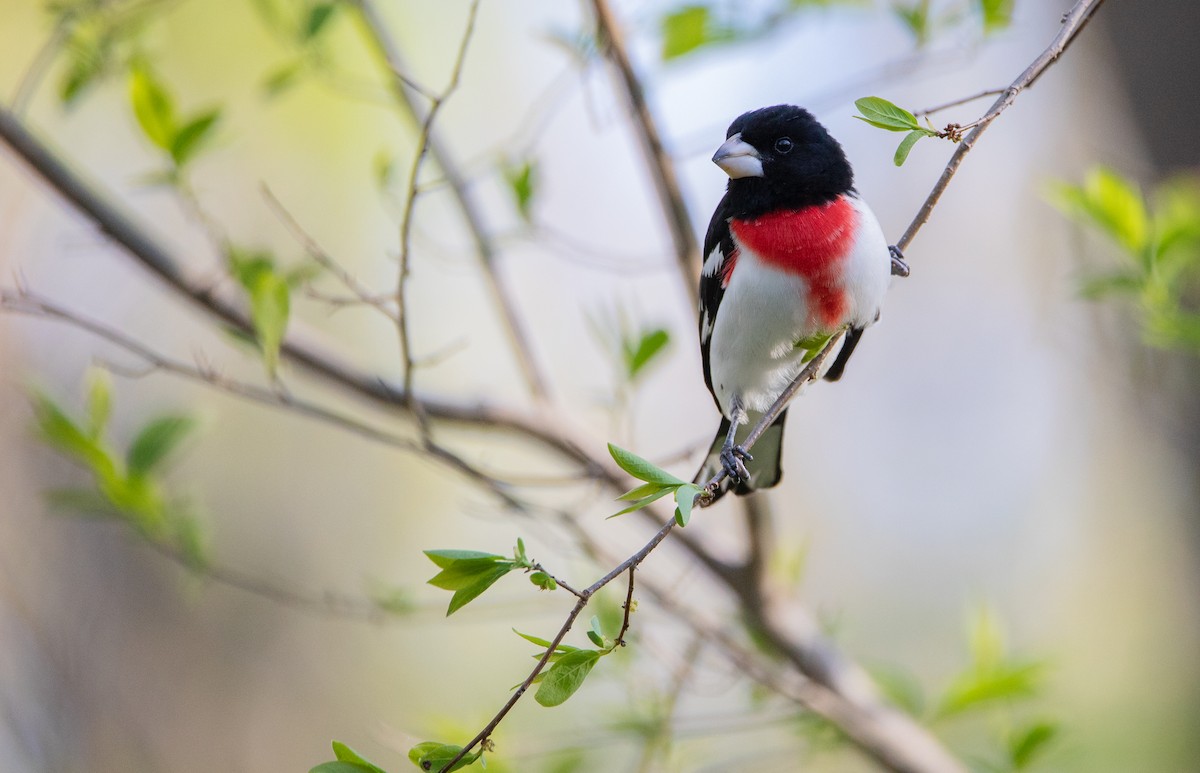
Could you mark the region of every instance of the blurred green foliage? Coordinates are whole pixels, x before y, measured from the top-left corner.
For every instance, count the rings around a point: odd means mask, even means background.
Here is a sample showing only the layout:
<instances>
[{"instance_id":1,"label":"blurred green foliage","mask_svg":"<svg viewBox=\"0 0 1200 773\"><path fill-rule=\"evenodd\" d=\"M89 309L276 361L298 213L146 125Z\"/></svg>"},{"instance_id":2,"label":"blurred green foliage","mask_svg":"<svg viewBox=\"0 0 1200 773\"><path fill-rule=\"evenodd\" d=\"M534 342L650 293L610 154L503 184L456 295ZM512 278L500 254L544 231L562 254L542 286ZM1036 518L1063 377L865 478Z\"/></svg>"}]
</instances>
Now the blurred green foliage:
<instances>
[{"instance_id":1,"label":"blurred green foliage","mask_svg":"<svg viewBox=\"0 0 1200 773\"><path fill-rule=\"evenodd\" d=\"M73 418L46 394L38 390L32 390L33 407L39 436L46 444L92 473L93 488L62 489L49 492L48 497L53 505L82 514L115 518L130 526L145 539L175 553L190 566L198 569L205 566L202 536L188 501L170 496L162 476L165 465L195 428L194 419L183 415L168 415L155 418L145 423L122 454L107 439L112 403L111 387L106 372L97 369L90 374L86 414L80 419Z\"/></svg>"},{"instance_id":2,"label":"blurred green foliage","mask_svg":"<svg viewBox=\"0 0 1200 773\"><path fill-rule=\"evenodd\" d=\"M1083 284L1082 294L1089 299L1126 298L1139 313L1143 340L1151 346L1200 352L1200 180L1192 176L1171 180L1159 186L1152 197L1146 197L1133 182L1110 169L1099 167L1088 173L1081 184L1058 182L1051 186L1047 197L1062 213L1108 239L1120 255L1118 267L1090 276Z\"/></svg>"}]
</instances>

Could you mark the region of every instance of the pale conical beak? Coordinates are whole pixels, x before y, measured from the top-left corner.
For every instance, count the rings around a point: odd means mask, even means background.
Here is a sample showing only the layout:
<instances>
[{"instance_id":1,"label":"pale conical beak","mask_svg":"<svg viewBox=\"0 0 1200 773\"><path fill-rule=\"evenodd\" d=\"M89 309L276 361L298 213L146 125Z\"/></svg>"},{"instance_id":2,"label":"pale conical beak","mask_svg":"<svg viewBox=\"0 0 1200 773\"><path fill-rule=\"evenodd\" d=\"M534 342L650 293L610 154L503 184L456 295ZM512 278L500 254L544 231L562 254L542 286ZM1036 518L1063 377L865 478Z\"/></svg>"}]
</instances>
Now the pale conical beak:
<instances>
[{"instance_id":1,"label":"pale conical beak","mask_svg":"<svg viewBox=\"0 0 1200 773\"><path fill-rule=\"evenodd\" d=\"M712 158L713 162L726 172L731 179L737 179L747 177L762 177L764 174L761 156L756 148L741 139L741 134L737 133L730 137L725 143L720 146Z\"/></svg>"}]
</instances>

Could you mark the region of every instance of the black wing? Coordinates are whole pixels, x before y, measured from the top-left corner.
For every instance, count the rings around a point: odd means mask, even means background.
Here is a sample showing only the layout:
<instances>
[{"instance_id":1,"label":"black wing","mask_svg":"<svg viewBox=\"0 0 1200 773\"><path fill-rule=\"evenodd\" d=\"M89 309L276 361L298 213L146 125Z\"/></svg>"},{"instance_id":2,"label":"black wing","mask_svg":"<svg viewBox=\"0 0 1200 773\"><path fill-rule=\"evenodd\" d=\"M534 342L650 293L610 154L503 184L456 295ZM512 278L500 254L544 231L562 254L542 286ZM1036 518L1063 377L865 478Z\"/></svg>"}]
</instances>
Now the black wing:
<instances>
[{"instance_id":1,"label":"black wing","mask_svg":"<svg viewBox=\"0 0 1200 773\"><path fill-rule=\"evenodd\" d=\"M703 371L706 385L716 401L716 396L713 388L710 365L710 346L711 336L725 289L723 282L727 261L734 259L735 247L728 223L730 216L727 193L716 208L706 234L702 257L702 272L699 287L699 336L701 348Z\"/></svg>"}]
</instances>

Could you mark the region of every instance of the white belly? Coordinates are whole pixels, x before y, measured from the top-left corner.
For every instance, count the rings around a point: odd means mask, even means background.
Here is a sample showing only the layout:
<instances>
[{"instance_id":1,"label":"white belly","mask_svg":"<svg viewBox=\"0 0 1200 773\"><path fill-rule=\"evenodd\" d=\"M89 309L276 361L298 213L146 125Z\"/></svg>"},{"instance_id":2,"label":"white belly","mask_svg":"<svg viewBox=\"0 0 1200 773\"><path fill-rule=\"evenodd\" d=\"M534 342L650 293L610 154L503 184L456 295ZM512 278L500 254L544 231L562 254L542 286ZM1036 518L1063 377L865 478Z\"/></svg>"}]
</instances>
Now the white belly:
<instances>
[{"instance_id":1,"label":"white belly","mask_svg":"<svg viewBox=\"0 0 1200 773\"><path fill-rule=\"evenodd\" d=\"M823 332L810 307L807 281L769 265L749 250L739 245L739 256L715 320L710 345L710 371L713 388L722 411L728 418L735 395L748 411L765 411L802 368L805 350L796 348L796 342ZM859 237L846 257L841 285L849 300L842 323L864 328L874 322L878 315L884 294L890 282L890 258L887 243L873 214L859 199L851 198L860 216Z\"/></svg>"}]
</instances>

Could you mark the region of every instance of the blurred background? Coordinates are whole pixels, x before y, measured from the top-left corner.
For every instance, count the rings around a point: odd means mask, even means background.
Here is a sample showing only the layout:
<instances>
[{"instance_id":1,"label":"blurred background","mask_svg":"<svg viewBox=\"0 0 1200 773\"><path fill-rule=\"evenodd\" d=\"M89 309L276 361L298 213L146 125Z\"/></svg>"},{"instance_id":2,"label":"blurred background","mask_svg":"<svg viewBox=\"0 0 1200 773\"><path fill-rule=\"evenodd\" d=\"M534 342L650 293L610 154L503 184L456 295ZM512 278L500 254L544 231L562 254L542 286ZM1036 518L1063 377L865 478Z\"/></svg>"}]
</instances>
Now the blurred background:
<instances>
[{"instance_id":1,"label":"blurred background","mask_svg":"<svg viewBox=\"0 0 1200 773\"><path fill-rule=\"evenodd\" d=\"M1194 771L1200 762L1197 344L1154 327L1148 292L1085 293L1089 280L1131 264L1129 256L1071 201L1055 181L1077 184L1102 165L1148 196L1195 163L1196 49L1180 37L1200 21L1191 2L1106 3L1072 49L986 132L907 253L913 276L897 283L841 383L814 385L792 409L783 484L769 494L776 530L771 575L853 657L904 689L938 736L977 769L1001 769L1013 726L1039 721L1057 729L1030 769L1073 771ZM449 620L422 549L459 548L508 553L518 536L557 574L583 586L602 573L554 523L514 515L445 467L335 428L164 374L69 323L4 312L0 333L0 769L16 771L296 771L329 758L328 740L342 739L388 770L406 769L405 751L421 739L470 739L526 673L532 648L508 629L551 635L571 601L510 577ZM39 135L186 258L194 276L236 294L219 245L271 254L281 270L307 265L304 247L263 189L372 293L394 292L404 200L419 129L396 112L366 27L349 3L314 23L314 3L158 0L58 3L0 0L0 94ZM590 4L538 0L483 0L458 87L435 124L462 168L499 250L497 264L555 404L601 452L610 439L688 478L718 419L702 381L694 321L651 179L611 66L597 52ZM860 190L894 242L907 226L954 149L936 138L918 143L902 168L891 163L898 137L853 119L855 98L876 94L915 111L1007 85L1050 43L1068 4L1055 2L763 3L619 3L614 7L679 176L695 232L701 235L726 179L708 159L739 112L784 101L809 106L848 150ZM499 732L492 767L504 770L873 770L865 758L754 691L713 654L693 654L688 636L642 599L633 641L560 710L522 704ZM0 150L0 284L23 287L186 362L269 387L259 356L138 267L6 149ZM154 416L186 414L199 424L162 471L162 484L196 518L210 562L257 587L295 594L281 603L185 568L118 519L85 518L50 505L46 491L89 486L90 475L37 438L31 388L80 417L97 367L112 370L111 445L122 450ZM409 307L417 385L425 393L525 407L530 402L466 232L436 167L427 167L413 221ZM623 556L649 535L635 519L608 521L613 496L551 456L501 434L455 428L438 438L483 467L526 482L521 495L569 510ZM356 365L391 379L401 375L395 326L373 307L336 301L348 293L326 273L292 289L291 316ZM379 3L417 82L439 91L448 83L469 7L457 1ZM181 116L220 107L221 117L181 179L163 182L166 160L131 107L130 72L140 67L168 89ZM938 717L939 698L971 664L987 631L1017 663L1039 664L1028 688L958 716ZM660 550L644 569L719 619L733 607L683 554ZM285 388L403 436L413 427L283 365ZM718 553L737 554L741 534L731 504L697 514L688 530ZM685 660L697 663L670 716L675 742L646 758L647 737ZM390 601L404 613L372 624L325 613L331 595ZM642 371L629 374L620 343L662 329L670 340ZM991 98L936 113L934 124L975 121Z\"/></svg>"}]
</instances>

